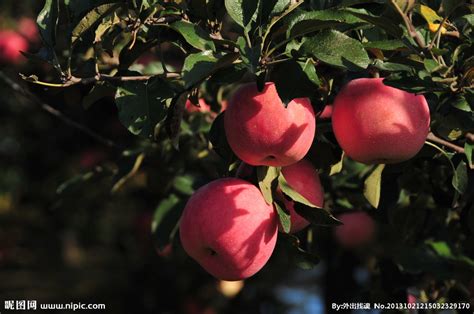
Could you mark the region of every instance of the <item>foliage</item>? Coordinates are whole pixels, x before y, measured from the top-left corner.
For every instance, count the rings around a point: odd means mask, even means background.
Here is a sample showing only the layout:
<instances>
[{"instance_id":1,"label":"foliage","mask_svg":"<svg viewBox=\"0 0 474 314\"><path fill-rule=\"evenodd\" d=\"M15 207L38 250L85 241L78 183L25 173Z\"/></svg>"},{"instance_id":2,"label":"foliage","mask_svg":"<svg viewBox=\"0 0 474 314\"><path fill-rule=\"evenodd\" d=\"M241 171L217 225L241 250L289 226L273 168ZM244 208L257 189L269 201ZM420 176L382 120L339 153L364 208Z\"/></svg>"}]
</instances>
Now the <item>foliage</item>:
<instances>
[{"instance_id":1,"label":"foliage","mask_svg":"<svg viewBox=\"0 0 474 314\"><path fill-rule=\"evenodd\" d=\"M93 188L94 180L110 180L109 188L117 194L141 174L155 181L157 207L153 227L156 245L161 249L169 242L176 244L175 234L180 213L188 196L203 183L220 176L234 176L239 163L225 140L221 114L216 118L228 96L239 83L251 81L262 87L265 81L274 81L281 99L286 103L297 97L309 97L316 112L321 112L326 104L330 104L342 86L352 79L377 75L385 78L384 83L410 92L424 94L430 105L433 136L414 159L394 165L366 166L345 158L334 137L329 122L318 121L316 140L308 157L320 171L326 192L326 208L317 208L289 187L278 168L259 167L251 178L261 189L268 203L274 202L285 232L290 228L287 210L273 197L277 188L295 202L295 210L313 223L313 228L294 236L284 235L281 241L294 257L295 264L308 269L325 257L330 260L329 247L309 239L308 234L324 233L338 224L337 214L353 209L366 211L379 222L379 235L373 254L382 270L373 274L380 277L387 259L396 265L396 272L408 277L411 284L424 274L439 281L436 289L445 293L432 298L434 302L447 297L454 286L446 279L460 280L461 286L474 271L474 183L473 179L474 107L473 7L465 1L423 0L412 6L406 5L409 1L369 1L211 0L168 1L152 0L105 0L99 1L47 0L37 18L43 43L37 53L26 55L34 62L45 62L55 70L45 81L32 73L24 78L33 84L68 90L80 85L89 87L82 103L89 111L112 95L118 110L118 119L134 136L121 151L121 161L116 168L89 172L65 183L58 190L60 200L72 189L83 191ZM185 108L187 99L197 104L197 98L204 98L213 111L193 113ZM408 288L407 282L396 281L392 290ZM390 297L392 291L384 290L385 296L371 296L378 300ZM150 62L143 60L148 53L156 57ZM419 290L435 289L421 284Z\"/></svg>"}]
</instances>

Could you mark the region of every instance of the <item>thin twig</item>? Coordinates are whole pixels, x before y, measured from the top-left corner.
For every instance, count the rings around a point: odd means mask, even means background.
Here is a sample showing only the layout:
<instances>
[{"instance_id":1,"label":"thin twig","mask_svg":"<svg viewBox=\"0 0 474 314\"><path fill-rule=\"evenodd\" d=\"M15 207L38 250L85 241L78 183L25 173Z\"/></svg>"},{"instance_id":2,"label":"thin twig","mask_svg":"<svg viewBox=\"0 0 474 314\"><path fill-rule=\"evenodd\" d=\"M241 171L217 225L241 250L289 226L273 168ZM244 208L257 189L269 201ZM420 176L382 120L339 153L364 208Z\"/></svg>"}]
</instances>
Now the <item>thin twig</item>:
<instances>
[{"instance_id":1,"label":"thin twig","mask_svg":"<svg viewBox=\"0 0 474 314\"><path fill-rule=\"evenodd\" d=\"M447 20L447 16L445 17L444 17L437 30L431 42L427 48L429 50L431 50L435 44L436 42L439 47L439 39L441 36L442 31L443 27Z\"/></svg>"},{"instance_id":2,"label":"thin twig","mask_svg":"<svg viewBox=\"0 0 474 314\"><path fill-rule=\"evenodd\" d=\"M79 123L64 115L59 111L51 106L43 102L35 95L11 79L0 70L0 79L6 83L13 91L29 99L40 106L41 109L47 112L60 120L64 123L86 134L97 141L103 144L112 148L123 150L124 148L120 146L111 140L104 137L98 134L84 125Z\"/></svg>"},{"instance_id":3,"label":"thin twig","mask_svg":"<svg viewBox=\"0 0 474 314\"><path fill-rule=\"evenodd\" d=\"M423 39L422 38L418 33L416 29L409 18L401 9L396 3L395 0L390 0L391 3L397 11L402 18L404 22L410 36L414 39L417 44L421 49L425 49L427 47L426 46Z\"/></svg>"},{"instance_id":4,"label":"thin twig","mask_svg":"<svg viewBox=\"0 0 474 314\"><path fill-rule=\"evenodd\" d=\"M464 148L461 147L448 141L442 139L438 137L431 132L430 132L427 137L427 140L447 147L455 151L455 152L464 154L465 152Z\"/></svg>"},{"instance_id":5,"label":"thin twig","mask_svg":"<svg viewBox=\"0 0 474 314\"><path fill-rule=\"evenodd\" d=\"M25 78L27 81L35 84L42 85L50 87L57 87L61 88L68 87L78 84L86 85L101 81L115 82L136 81L147 81L154 77L176 78L180 78L180 73L172 72L168 72L160 75L148 76L114 76L103 74L98 74L93 77L81 78L72 76L65 82L60 84L44 82L33 79Z\"/></svg>"}]
</instances>

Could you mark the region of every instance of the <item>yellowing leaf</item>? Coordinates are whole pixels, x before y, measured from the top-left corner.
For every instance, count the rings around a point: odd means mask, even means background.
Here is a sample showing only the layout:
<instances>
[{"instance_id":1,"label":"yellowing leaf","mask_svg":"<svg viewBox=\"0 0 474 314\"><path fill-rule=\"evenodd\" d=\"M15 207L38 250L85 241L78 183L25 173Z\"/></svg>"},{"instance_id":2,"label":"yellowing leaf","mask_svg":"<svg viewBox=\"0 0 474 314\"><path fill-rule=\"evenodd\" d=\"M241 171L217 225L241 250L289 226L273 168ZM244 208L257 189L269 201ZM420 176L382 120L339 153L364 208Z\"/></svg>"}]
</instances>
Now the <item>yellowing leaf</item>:
<instances>
[{"instance_id":1,"label":"yellowing leaf","mask_svg":"<svg viewBox=\"0 0 474 314\"><path fill-rule=\"evenodd\" d=\"M429 24L442 21L442 19L434 10L427 6L423 5L419 5L418 10L418 11Z\"/></svg>"},{"instance_id":2,"label":"yellowing leaf","mask_svg":"<svg viewBox=\"0 0 474 314\"><path fill-rule=\"evenodd\" d=\"M371 205L376 208L378 207L380 201L381 187L381 178L382 172L385 167L385 164L379 164L375 169L367 178L364 183L364 195Z\"/></svg>"},{"instance_id":3,"label":"yellowing leaf","mask_svg":"<svg viewBox=\"0 0 474 314\"><path fill-rule=\"evenodd\" d=\"M438 30L440 26L440 23L428 23L428 27L429 29L432 33L436 33ZM445 34L447 31L445 27L443 26L441 26L441 34Z\"/></svg>"}]
</instances>

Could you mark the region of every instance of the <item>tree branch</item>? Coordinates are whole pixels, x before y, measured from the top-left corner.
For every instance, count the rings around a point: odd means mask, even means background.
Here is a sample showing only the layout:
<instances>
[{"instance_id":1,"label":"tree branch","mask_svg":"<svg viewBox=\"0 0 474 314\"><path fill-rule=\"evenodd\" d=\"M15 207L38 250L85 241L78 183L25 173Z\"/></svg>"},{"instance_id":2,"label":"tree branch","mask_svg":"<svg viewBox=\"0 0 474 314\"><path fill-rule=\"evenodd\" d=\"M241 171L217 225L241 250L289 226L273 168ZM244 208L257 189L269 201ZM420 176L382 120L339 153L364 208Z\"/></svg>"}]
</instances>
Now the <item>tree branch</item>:
<instances>
[{"instance_id":1,"label":"tree branch","mask_svg":"<svg viewBox=\"0 0 474 314\"><path fill-rule=\"evenodd\" d=\"M458 153L464 154L465 152L464 148L463 148L448 141L442 139L438 137L431 132L430 132L427 137L427 140L447 147L453 150Z\"/></svg>"},{"instance_id":2,"label":"tree branch","mask_svg":"<svg viewBox=\"0 0 474 314\"><path fill-rule=\"evenodd\" d=\"M390 0L391 3L396 10L402 18L404 22L410 36L414 39L417 44L421 49L425 49L427 47L426 46L422 37L417 32L415 27L412 23L408 16L404 13L394 0Z\"/></svg>"},{"instance_id":3,"label":"tree branch","mask_svg":"<svg viewBox=\"0 0 474 314\"><path fill-rule=\"evenodd\" d=\"M86 134L97 141L111 148L123 150L124 148L120 146L111 140L104 137L98 134L84 125L81 124L64 115L59 111L51 106L47 104L42 102L38 97L29 91L25 89L19 84L15 82L6 75L0 70L0 79L6 83L13 91L29 99L35 103L40 106L40 108L60 120L64 123Z\"/></svg>"},{"instance_id":4,"label":"tree branch","mask_svg":"<svg viewBox=\"0 0 474 314\"><path fill-rule=\"evenodd\" d=\"M168 72L160 75L146 76L114 76L103 74L98 74L93 77L82 78L71 76L66 82L62 83L52 83L44 82L40 81L35 78L22 76L23 79L29 82L40 85L51 87L56 87L60 88L69 87L78 84L86 85L101 81L115 82L138 81L147 81L153 77L178 78L181 76L180 73L172 72Z\"/></svg>"}]
</instances>

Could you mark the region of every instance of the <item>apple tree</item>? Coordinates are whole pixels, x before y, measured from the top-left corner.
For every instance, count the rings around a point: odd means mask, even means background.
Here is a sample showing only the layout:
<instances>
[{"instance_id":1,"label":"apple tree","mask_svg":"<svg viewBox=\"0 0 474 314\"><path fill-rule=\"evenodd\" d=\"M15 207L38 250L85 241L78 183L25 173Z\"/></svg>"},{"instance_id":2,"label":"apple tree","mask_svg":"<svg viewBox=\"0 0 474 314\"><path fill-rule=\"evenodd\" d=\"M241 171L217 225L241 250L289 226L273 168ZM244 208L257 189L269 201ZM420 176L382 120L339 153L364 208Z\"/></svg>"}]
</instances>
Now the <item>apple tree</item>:
<instances>
[{"instance_id":1,"label":"apple tree","mask_svg":"<svg viewBox=\"0 0 474 314\"><path fill-rule=\"evenodd\" d=\"M45 70L19 73L29 89L16 88L38 102L36 95L45 90L61 92L80 88L83 111L88 112L106 102L113 102L117 109L113 116L129 134L115 138L103 138L100 124L93 133L82 129L97 142L114 150L115 158L64 181L58 189L58 199L67 203L92 189L103 189L115 195L144 191L156 206L150 228L156 250L179 268L192 263L182 250L179 237L179 222L188 199L210 181L228 177L242 178L261 190L263 199L273 205L280 229L273 256L254 280L269 284L277 280L271 274L294 268L312 269L320 263L326 265L323 285L327 304L355 300L363 302L406 301L413 294L419 302L469 302L469 285L474 275L474 111L473 6L468 1L430 0L415 1L403 0L174 0L47 0L36 18L43 44L35 52L24 53L31 64L43 64ZM315 203L292 183L279 164L248 164L232 146L226 124L237 130L246 122L234 117L225 119L226 114L237 101L234 96L241 85L247 84L260 94L272 82L276 92L266 103L278 102L283 112L301 104L294 100L305 98L314 115L315 135L304 159L318 171L325 205ZM339 114L339 95L349 83L362 78L379 79L382 86L410 96L426 99L429 123L420 145L409 159L359 163L343 145L330 117ZM381 100L367 112L386 112L375 121L353 114L338 124L337 129L347 129L360 118L362 127L388 123L392 115L400 116L392 96ZM387 140L380 148L402 151L420 134L407 134L400 145ZM290 233L292 218L296 213L312 224L295 233ZM360 284L353 277L358 267L363 267L370 278L359 294ZM281 118L272 111L265 117L277 126ZM422 134L424 122L416 116L411 122ZM185 271L188 278L204 272L193 263L192 271ZM362 142L355 148L364 153L373 149ZM265 138L267 130L257 129L256 133ZM247 150L256 151L259 147L251 146ZM215 194L216 203L223 196Z\"/></svg>"}]
</instances>

